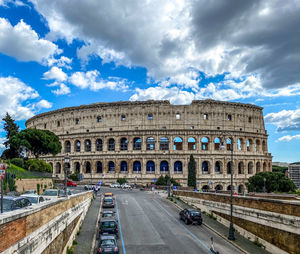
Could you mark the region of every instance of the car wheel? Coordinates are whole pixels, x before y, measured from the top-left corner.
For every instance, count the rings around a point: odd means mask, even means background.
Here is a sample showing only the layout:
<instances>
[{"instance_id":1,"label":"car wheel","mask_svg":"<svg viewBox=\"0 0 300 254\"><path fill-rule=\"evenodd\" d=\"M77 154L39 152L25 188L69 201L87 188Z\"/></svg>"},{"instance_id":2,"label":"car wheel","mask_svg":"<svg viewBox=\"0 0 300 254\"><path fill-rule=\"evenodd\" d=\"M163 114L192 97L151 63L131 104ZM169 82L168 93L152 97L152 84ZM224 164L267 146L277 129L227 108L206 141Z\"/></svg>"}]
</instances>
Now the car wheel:
<instances>
[{"instance_id":1,"label":"car wheel","mask_svg":"<svg viewBox=\"0 0 300 254\"><path fill-rule=\"evenodd\" d=\"M188 221L186 217L185 222L185 224L188 225Z\"/></svg>"}]
</instances>

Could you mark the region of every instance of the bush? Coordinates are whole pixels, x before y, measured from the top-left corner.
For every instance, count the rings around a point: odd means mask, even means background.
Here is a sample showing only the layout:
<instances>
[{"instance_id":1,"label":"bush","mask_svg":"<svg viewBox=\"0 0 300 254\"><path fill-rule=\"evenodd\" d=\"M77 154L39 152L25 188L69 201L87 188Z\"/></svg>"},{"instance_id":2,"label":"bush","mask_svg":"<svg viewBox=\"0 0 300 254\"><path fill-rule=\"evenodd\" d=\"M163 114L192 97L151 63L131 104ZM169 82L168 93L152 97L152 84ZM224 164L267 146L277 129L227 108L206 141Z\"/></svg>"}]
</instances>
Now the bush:
<instances>
[{"instance_id":1,"label":"bush","mask_svg":"<svg viewBox=\"0 0 300 254\"><path fill-rule=\"evenodd\" d=\"M68 175L68 178L74 181L79 181L79 175L76 171L75 173Z\"/></svg>"},{"instance_id":2,"label":"bush","mask_svg":"<svg viewBox=\"0 0 300 254\"><path fill-rule=\"evenodd\" d=\"M159 185L157 186L161 185L164 186L168 185L169 176L167 175L165 175L165 177L161 175L157 180L155 183L155 185ZM170 181L172 185L173 183L173 186L180 186L180 185L175 179L171 178Z\"/></svg>"},{"instance_id":3,"label":"bush","mask_svg":"<svg viewBox=\"0 0 300 254\"><path fill-rule=\"evenodd\" d=\"M52 168L50 164L47 163L42 160L36 159L29 159L31 160L27 160L25 166L27 170L31 171L48 172L52 172Z\"/></svg>"},{"instance_id":4,"label":"bush","mask_svg":"<svg viewBox=\"0 0 300 254\"><path fill-rule=\"evenodd\" d=\"M10 164L11 163L19 167L24 168L24 162L22 158L14 158L10 160Z\"/></svg>"},{"instance_id":5,"label":"bush","mask_svg":"<svg viewBox=\"0 0 300 254\"><path fill-rule=\"evenodd\" d=\"M124 178L118 178L117 181L121 186L123 184L126 183L126 179Z\"/></svg>"}]
</instances>

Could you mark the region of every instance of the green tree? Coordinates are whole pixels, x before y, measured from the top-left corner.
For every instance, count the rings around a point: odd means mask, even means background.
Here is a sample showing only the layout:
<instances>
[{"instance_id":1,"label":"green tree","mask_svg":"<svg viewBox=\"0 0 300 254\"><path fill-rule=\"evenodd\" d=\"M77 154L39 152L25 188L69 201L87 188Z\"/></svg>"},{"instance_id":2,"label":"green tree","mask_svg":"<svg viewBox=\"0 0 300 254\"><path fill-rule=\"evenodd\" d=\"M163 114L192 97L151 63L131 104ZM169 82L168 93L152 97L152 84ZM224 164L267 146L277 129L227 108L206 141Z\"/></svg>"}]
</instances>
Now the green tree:
<instances>
[{"instance_id":1,"label":"green tree","mask_svg":"<svg viewBox=\"0 0 300 254\"><path fill-rule=\"evenodd\" d=\"M197 187L196 182L196 163L194 159L193 155L190 155L190 159L188 165L188 186L190 186L194 188L196 188Z\"/></svg>"},{"instance_id":2,"label":"green tree","mask_svg":"<svg viewBox=\"0 0 300 254\"><path fill-rule=\"evenodd\" d=\"M12 144L11 141L14 136L18 134L19 130L19 126L15 123L14 119L7 113L6 112L6 116L2 119L4 122L4 126L3 128L6 132L6 140L4 143L6 150L3 152L1 157L5 159L9 159L19 157L19 147Z\"/></svg>"},{"instance_id":3,"label":"green tree","mask_svg":"<svg viewBox=\"0 0 300 254\"><path fill-rule=\"evenodd\" d=\"M246 183L249 192L263 192L265 184L266 190L266 192L287 192L292 191L293 193L296 189L296 187L291 179L287 178L283 173L275 172L260 172L253 176L248 179L248 183ZM264 179L266 180L264 184L264 182Z\"/></svg>"},{"instance_id":4,"label":"green tree","mask_svg":"<svg viewBox=\"0 0 300 254\"><path fill-rule=\"evenodd\" d=\"M23 130L17 134L18 135L13 136L11 141L14 146L19 147L26 147L29 151L33 153L37 159L40 155L44 155L49 154L55 155L61 151L61 144L57 135L52 132L48 130L33 129L29 128L24 130Z\"/></svg>"},{"instance_id":5,"label":"green tree","mask_svg":"<svg viewBox=\"0 0 300 254\"><path fill-rule=\"evenodd\" d=\"M52 172L52 168L50 164L45 162L45 161L37 159L30 159L26 161L25 165L26 169L30 171L47 172Z\"/></svg>"}]
</instances>

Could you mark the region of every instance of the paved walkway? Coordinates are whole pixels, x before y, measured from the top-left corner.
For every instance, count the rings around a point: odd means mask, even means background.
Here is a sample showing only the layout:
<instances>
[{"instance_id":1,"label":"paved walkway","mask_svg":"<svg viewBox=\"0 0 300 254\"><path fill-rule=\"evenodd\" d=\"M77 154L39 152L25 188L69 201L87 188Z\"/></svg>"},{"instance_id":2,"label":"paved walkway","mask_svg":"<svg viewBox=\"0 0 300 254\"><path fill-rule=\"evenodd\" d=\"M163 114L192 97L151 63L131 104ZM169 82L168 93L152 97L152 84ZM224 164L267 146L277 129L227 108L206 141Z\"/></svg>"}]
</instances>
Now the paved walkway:
<instances>
[{"instance_id":1,"label":"paved walkway","mask_svg":"<svg viewBox=\"0 0 300 254\"><path fill-rule=\"evenodd\" d=\"M77 244L74 249L74 254L82 254L91 253L91 250L95 233L97 222L101 201L101 196L99 192L97 196L94 200L93 200L91 205L81 226L80 234L76 236L76 238Z\"/></svg>"}]
</instances>

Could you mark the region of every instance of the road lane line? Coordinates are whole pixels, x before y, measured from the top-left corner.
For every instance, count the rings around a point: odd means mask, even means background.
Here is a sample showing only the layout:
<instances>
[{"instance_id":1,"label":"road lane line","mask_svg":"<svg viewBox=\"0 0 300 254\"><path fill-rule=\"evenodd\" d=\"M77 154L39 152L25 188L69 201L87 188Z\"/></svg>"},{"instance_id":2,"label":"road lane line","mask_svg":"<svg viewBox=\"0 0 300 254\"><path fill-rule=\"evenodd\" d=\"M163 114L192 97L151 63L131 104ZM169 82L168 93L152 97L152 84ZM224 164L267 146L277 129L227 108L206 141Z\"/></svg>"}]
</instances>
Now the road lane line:
<instances>
[{"instance_id":1,"label":"road lane line","mask_svg":"<svg viewBox=\"0 0 300 254\"><path fill-rule=\"evenodd\" d=\"M187 232L197 241L204 247L210 252L208 253L213 253L208 246L195 235L193 233L177 220L177 218L176 218L171 214L161 205L159 203L157 200L153 199L154 202L156 202L158 206L168 214L168 216L175 220L179 225L183 227L186 231Z\"/></svg>"},{"instance_id":2,"label":"road lane line","mask_svg":"<svg viewBox=\"0 0 300 254\"><path fill-rule=\"evenodd\" d=\"M122 230L120 220L119 212L118 207L117 198L115 199L116 203L116 207L118 219L119 226L121 239L123 251L123 254L126 254L125 245L123 239Z\"/></svg>"},{"instance_id":3,"label":"road lane line","mask_svg":"<svg viewBox=\"0 0 300 254\"><path fill-rule=\"evenodd\" d=\"M94 234L93 239L91 250L90 254L91 252L91 254L95 253L96 238L99 230L98 227L99 229L99 221L102 209L102 196L100 193L100 206L97 218L96 225L96 230Z\"/></svg>"}]
</instances>

